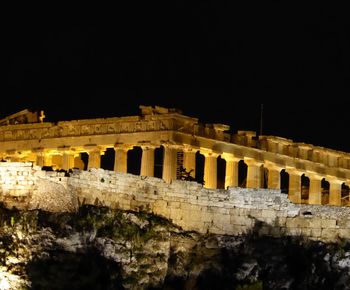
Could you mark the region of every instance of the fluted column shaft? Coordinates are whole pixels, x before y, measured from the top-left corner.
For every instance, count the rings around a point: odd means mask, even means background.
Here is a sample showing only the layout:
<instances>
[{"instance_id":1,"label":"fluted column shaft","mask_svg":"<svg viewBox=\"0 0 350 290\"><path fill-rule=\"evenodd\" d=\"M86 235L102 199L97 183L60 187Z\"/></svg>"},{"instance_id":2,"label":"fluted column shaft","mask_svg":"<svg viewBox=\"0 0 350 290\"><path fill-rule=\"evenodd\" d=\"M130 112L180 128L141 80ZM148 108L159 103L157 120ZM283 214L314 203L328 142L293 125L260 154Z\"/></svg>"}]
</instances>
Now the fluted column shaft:
<instances>
[{"instance_id":1,"label":"fluted column shaft","mask_svg":"<svg viewBox=\"0 0 350 290\"><path fill-rule=\"evenodd\" d=\"M262 163L257 161L253 159L245 159L245 163L248 165L247 174L247 178L246 187L249 188L260 188L261 184L261 167Z\"/></svg>"},{"instance_id":2,"label":"fluted column shaft","mask_svg":"<svg viewBox=\"0 0 350 290\"><path fill-rule=\"evenodd\" d=\"M42 167L45 166L52 166L52 157L53 156L49 155L49 152L44 150L45 149L37 149L33 150L34 154L35 152L36 158L35 164Z\"/></svg>"},{"instance_id":3,"label":"fluted column shaft","mask_svg":"<svg viewBox=\"0 0 350 290\"><path fill-rule=\"evenodd\" d=\"M275 166L269 166L267 167L268 171L268 182L267 187L270 189L280 189L281 178L280 177L280 168Z\"/></svg>"},{"instance_id":4,"label":"fluted column shaft","mask_svg":"<svg viewBox=\"0 0 350 290\"><path fill-rule=\"evenodd\" d=\"M36 155L36 165L42 167L45 165L45 157L44 152L37 152Z\"/></svg>"},{"instance_id":5,"label":"fluted column shaft","mask_svg":"<svg viewBox=\"0 0 350 290\"><path fill-rule=\"evenodd\" d=\"M309 199L308 203L311 204L321 205L322 203L322 194L321 183L322 177L317 175L310 175L309 180L310 178L309 195Z\"/></svg>"},{"instance_id":6,"label":"fluted column shaft","mask_svg":"<svg viewBox=\"0 0 350 290\"><path fill-rule=\"evenodd\" d=\"M85 165L83 160L81 158L80 153L76 154L75 153L74 162L74 168L77 168L81 170L84 170Z\"/></svg>"},{"instance_id":7,"label":"fluted column shaft","mask_svg":"<svg viewBox=\"0 0 350 290\"><path fill-rule=\"evenodd\" d=\"M44 166L52 166L52 155L48 154L45 154L44 157Z\"/></svg>"},{"instance_id":8,"label":"fluted column shaft","mask_svg":"<svg viewBox=\"0 0 350 290\"><path fill-rule=\"evenodd\" d=\"M177 175L176 171L177 167L176 161L177 163L177 149L174 147L170 145L162 145L164 146L164 150L163 167L162 176L163 180L169 183L173 180L176 180Z\"/></svg>"},{"instance_id":9,"label":"fluted column shaft","mask_svg":"<svg viewBox=\"0 0 350 290\"><path fill-rule=\"evenodd\" d=\"M238 164L240 160L240 159L235 157L233 154L223 153L221 157L226 160L225 180L225 186L226 190L228 187L237 187L238 185Z\"/></svg>"},{"instance_id":10,"label":"fluted column shaft","mask_svg":"<svg viewBox=\"0 0 350 290\"><path fill-rule=\"evenodd\" d=\"M329 181L330 186L329 191L329 205L340 206L341 206L341 193L342 185L343 181L338 180L334 179L333 181L332 179L330 180Z\"/></svg>"},{"instance_id":11,"label":"fluted column shaft","mask_svg":"<svg viewBox=\"0 0 350 290\"><path fill-rule=\"evenodd\" d=\"M100 168L101 164L101 150L99 148L95 148L88 151L89 156L88 163L88 169L95 168Z\"/></svg>"},{"instance_id":12,"label":"fluted column shaft","mask_svg":"<svg viewBox=\"0 0 350 290\"><path fill-rule=\"evenodd\" d=\"M218 154L213 152L203 152L204 156L205 156L204 171L204 187L212 189L216 189L217 187L217 160Z\"/></svg>"},{"instance_id":13,"label":"fluted column shaft","mask_svg":"<svg viewBox=\"0 0 350 290\"><path fill-rule=\"evenodd\" d=\"M299 204L301 203L301 178L302 172L300 172L296 170L287 170L287 172L289 175L289 182L288 197L291 202Z\"/></svg>"},{"instance_id":14,"label":"fluted column shaft","mask_svg":"<svg viewBox=\"0 0 350 290\"><path fill-rule=\"evenodd\" d=\"M118 172L127 173L127 155L128 151L133 147L129 146L121 145L116 145L114 148L115 152L114 169L114 171Z\"/></svg>"},{"instance_id":15,"label":"fluted column shaft","mask_svg":"<svg viewBox=\"0 0 350 290\"><path fill-rule=\"evenodd\" d=\"M62 158L62 169L67 170L68 170L74 167L74 154L69 152L64 152Z\"/></svg>"},{"instance_id":16,"label":"fluted column shaft","mask_svg":"<svg viewBox=\"0 0 350 290\"><path fill-rule=\"evenodd\" d=\"M148 176L153 177L154 175L154 158L155 148L151 146L141 146L142 150L141 170L140 175L143 176Z\"/></svg>"},{"instance_id":17,"label":"fluted column shaft","mask_svg":"<svg viewBox=\"0 0 350 290\"><path fill-rule=\"evenodd\" d=\"M184 154L183 165L184 169L188 172L190 172L190 177L191 175L194 179L195 178L196 172L196 151L193 149L188 149L186 148L183 150Z\"/></svg>"}]
</instances>

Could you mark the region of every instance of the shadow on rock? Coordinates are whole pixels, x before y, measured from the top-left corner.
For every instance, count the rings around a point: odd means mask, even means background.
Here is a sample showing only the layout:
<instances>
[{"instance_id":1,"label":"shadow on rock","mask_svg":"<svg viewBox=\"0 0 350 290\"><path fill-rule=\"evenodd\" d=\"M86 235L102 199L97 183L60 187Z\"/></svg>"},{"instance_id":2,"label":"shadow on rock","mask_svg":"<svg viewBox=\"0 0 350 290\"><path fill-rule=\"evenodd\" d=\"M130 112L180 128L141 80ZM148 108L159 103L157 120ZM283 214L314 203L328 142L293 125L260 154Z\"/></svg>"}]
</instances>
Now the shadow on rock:
<instances>
[{"instance_id":1,"label":"shadow on rock","mask_svg":"<svg viewBox=\"0 0 350 290\"><path fill-rule=\"evenodd\" d=\"M39 290L62 290L66 289L75 290L89 289L100 290L115 290L124 289L120 286L119 279L119 268L117 264L111 261L106 259L95 253L84 253L84 254L64 252L52 252L46 256L41 258L37 258L31 261L27 266L27 273L32 284L32 289Z\"/></svg>"}]
</instances>

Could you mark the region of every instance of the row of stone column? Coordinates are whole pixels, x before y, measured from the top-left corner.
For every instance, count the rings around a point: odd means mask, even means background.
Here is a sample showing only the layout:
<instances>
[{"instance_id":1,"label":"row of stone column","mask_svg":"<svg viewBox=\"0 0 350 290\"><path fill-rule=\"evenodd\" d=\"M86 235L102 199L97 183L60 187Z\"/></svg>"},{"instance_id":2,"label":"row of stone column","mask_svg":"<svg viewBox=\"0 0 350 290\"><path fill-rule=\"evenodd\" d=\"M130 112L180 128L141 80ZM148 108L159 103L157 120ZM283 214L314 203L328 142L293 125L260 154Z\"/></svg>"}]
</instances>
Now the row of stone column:
<instances>
[{"instance_id":1,"label":"row of stone column","mask_svg":"<svg viewBox=\"0 0 350 290\"><path fill-rule=\"evenodd\" d=\"M56 154L58 153L52 154L48 153L43 150L35 150L34 152L36 155L36 165L41 166L51 166L57 163L61 164L59 165L60 169L68 170L75 167L75 168L84 169L84 164L80 157L80 152L76 152L72 150L62 150L61 154ZM100 168L101 164L101 156L104 152L98 148L94 148L87 151L89 155L88 169L93 168Z\"/></svg>"},{"instance_id":2,"label":"row of stone column","mask_svg":"<svg viewBox=\"0 0 350 290\"><path fill-rule=\"evenodd\" d=\"M204 155L205 159L204 166L204 187L212 189L217 189L217 159L219 155L226 161L225 184L225 188L238 186L238 164L241 159L236 157L232 154L227 153L219 154L209 150L201 149L200 153ZM177 169L177 150L183 150L183 166L186 170L191 172L191 176L195 178L196 164L196 150L188 146L178 146L165 143L164 148L163 167L162 178L168 183L176 179ZM260 162L251 158L243 158L247 166L246 188L260 188L262 184L262 166L268 169L267 187L270 189L280 189L280 173L282 168L273 163L267 162ZM140 176L154 176L154 170L155 150L158 146L150 145L141 145L142 150L141 167ZM305 173L292 169L285 169L289 176L289 197L292 202L301 203L301 176ZM127 153L134 147L131 145L118 144L114 147L115 151L114 171L127 173ZM310 180L309 193L309 204L321 204L322 195L321 184L322 176L314 174L307 174ZM62 169L67 170L74 167L80 168L82 162L78 153L70 150L62 151ZM341 187L343 182L334 178L329 180L330 185L329 196L329 204L334 205L341 205ZM105 152L98 147L92 147L87 150L89 157L87 168L100 168L101 164L101 155ZM37 151L37 165L41 166L50 165L50 156L44 153L44 151ZM76 165L80 162L80 166Z\"/></svg>"},{"instance_id":3,"label":"row of stone column","mask_svg":"<svg viewBox=\"0 0 350 290\"><path fill-rule=\"evenodd\" d=\"M309 192L308 203L322 205L322 180L324 177L320 175L312 173L306 175L302 172L294 169L289 169L291 170L286 170L289 175L289 191L288 195L290 200L295 203L301 203L301 177L303 174L309 178ZM329 205L336 205L340 206L342 204L341 200L342 196L342 186L344 182L343 180L340 180L333 177L328 177L327 180L329 183Z\"/></svg>"},{"instance_id":4,"label":"row of stone column","mask_svg":"<svg viewBox=\"0 0 350 290\"><path fill-rule=\"evenodd\" d=\"M80 158L80 153L73 150L61 150L62 154L49 154L43 150L36 150L36 164L39 166L52 166L54 159L58 157L61 158L60 163L61 164L60 168L66 170L75 167L81 168L76 164L82 162ZM178 146L168 145L163 145L164 149L163 172L163 179L167 182L176 179L177 163L176 161L177 157ZM142 150L141 167L140 175L145 176L154 176L154 171L155 149L158 147L151 145L141 145ZM127 152L134 147L131 145L118 145L114 147L115 152L114 171L126 173L127 171ZM101 157L104 153L104 151L97 147L86 150L86 151L89 156L87 168L100 168L101 164ZM192 170L191 175L195 177L196 152L185 148L184 151L184 167L188 170Z\"/></svg>"},{"instance_id":5,"label":"row of stone column","mask_svg":"<svg viewBox=\"0 0 350 290\"><path fill-rule=\"evenodd\" d=\"M280 167L275 164L267 162L268 163L259 162L253 159L246 158L244 161L247 166L246 188L260 188L262 183L262 174L261 165L268 169L267 188L270 189L280 189L280 184L281 180L280 173L284 168ZM221 157L226 160L225 188L238 186L238 163L241 159L237 158L230 154L223 153ZM284 169L289 175L289 183L288 194L291 201L295 203L301 203L301 177L304 173L295 169ZM204 177L205 183L205 187L210 188L216 188L217 172L217 165L216 158L218 155L211 153L204 153L205 159L205 172ZM322 204L322 191L321 182L324 177L317 174L311 173L307 175L310 181L309 188L309 204ZM341 192L343 181L329 176L328 181L330 185L329 192L329 205L341 205Z\"/></svg>"}]
</instances>

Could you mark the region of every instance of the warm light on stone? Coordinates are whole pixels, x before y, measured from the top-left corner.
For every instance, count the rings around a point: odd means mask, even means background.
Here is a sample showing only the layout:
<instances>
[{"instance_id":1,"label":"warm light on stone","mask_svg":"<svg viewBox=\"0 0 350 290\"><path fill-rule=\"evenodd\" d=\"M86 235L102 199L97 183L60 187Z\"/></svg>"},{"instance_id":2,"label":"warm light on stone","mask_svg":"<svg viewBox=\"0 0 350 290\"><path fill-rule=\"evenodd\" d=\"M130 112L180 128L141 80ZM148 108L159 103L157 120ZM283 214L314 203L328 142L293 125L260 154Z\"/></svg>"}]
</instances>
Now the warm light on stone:
<instances>
[{"instance_id":1,"label":"warm light on stone","mask_svg":"<svg viewBox=\"0 0 350 290\"><path fill-rule=\"evenodd\" d=\"M115 148L114 171L126 173L128 169L128 151L135 146L142 146L142 157L139 161L140 175L152 177L155 173L155 149L163 146L164 150L162 165L162 177L168 183L175 181L181 165L192 178L196 178L196 172L204 172L204 187L216 190L218 183L218 156L225 160L225 176L220 179L220 186L229 187L238 187L238 178L241 174L238 164L239 160L244 160L247 166L246 187L251 188L266 187L279 190L281 186L281 171L285 170L289 177L284 176L289 183L288 194L291 201L299 203L322 204L322 198L320 182L323 178L330 183L329 194L329 205L338 205L342 204L339 192L339 183L350 183L350 154L309 144L301 143L277 136L257 136L255 131L240 130L234 134L228 133L229 126L219 123L202 125L197 119L183 115L180 110L155 106L140 106L140 116L117 117L112 118L64 121L56 123L44 122L45 113L32 113L27 109L0 120L0 156L3 161L18 162L32 162L39 166L51 166L55 169L88 168L101 168L101 157L108 148ZM302 174L310 175L309 200L302 200L300 179ZM197 150L205 156L204 168L198 168L196 157ZM80 153L88 153L88 160L86 166L80 157ZM344 202L348 203L348 196Z\"/></svg>"}]
</instances>

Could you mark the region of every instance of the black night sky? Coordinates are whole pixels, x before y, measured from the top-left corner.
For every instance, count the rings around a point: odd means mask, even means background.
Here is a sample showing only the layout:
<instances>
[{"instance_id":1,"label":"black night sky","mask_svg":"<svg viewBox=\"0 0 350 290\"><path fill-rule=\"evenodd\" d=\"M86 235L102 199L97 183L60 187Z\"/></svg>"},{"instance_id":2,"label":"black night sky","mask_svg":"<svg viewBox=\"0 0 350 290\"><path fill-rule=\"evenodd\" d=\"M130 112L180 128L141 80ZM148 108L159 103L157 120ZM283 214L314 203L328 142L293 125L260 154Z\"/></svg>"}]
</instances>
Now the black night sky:
<instances>
[{"instance_id":1,"label":"black night sky","mask_svg":"<svg viewBox=\"0 0 350 290\"><path fill-rule=\"evenodd\" d=\"M349 122L350 70L350 28L346 9L339 7L286 3L274 2L247 3L245 7L239 6L232 1L213 1L214 5L204 1L183 5L173 0L172 6L162 7L148 3L141 6L136 2L127 7L104 7L102 11L81 11L72 15L43 13L38 17L31 14L15 15L3 29L2 46L5 50L2 54L2 67L4 84L1 88L2 102L0 113L2 117L26 108L45 111L48 121L129 115L137 114L139 104L181 108L186 115L197 117L204 122L225 123L231 125L232 130L259 130L260 104L264 104L263 133L350 152Z\"/></svg>"}]
</instances>

